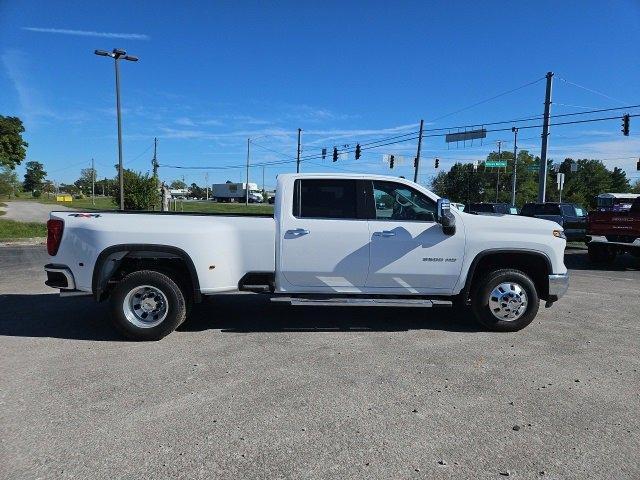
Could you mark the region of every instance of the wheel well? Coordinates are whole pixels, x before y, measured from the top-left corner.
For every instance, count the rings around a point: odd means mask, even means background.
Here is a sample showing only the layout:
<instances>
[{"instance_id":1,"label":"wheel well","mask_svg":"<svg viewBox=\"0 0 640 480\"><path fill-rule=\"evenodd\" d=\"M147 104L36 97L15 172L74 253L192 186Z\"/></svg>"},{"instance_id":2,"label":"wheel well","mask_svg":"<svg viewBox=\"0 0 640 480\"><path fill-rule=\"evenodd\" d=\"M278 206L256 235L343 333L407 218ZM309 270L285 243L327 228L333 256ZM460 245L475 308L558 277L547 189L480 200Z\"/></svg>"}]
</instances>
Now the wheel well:
<instances>
[{"instance_id":1,"label":"wheel well","mask_svg":"<svg viewBox=\"0 0 640 480\"><path fill-rule=\"evenodd\" d=\"M94 269L93 280L93 290L95 298L99 301L107 299L112 288L127 275L135 271L146 270L152 270L165 274L181 286L185 294L191 294L194 301L198 303L201 299L200 288L196 271L191 260L182 250L165 247L161 249L147 249L131 247L122 249L112 247L101 253Z\"/></svg>"},{"instance_id":2,"label":"wheel well","mask_svg":"<svg viewBox=\"0 0 640 480\"><path fill-rule=\"evenodd\" d=\"M464 299L468 302L473 285L491 271L506 268L519 270L528 275L532 280L536 288L539 297L545 301L548 297L548 276L551 272L549 259L543 254L534 252L497 251L482 255L474 260L470 268L464 291Z\"/></svg>"}]
</instances>

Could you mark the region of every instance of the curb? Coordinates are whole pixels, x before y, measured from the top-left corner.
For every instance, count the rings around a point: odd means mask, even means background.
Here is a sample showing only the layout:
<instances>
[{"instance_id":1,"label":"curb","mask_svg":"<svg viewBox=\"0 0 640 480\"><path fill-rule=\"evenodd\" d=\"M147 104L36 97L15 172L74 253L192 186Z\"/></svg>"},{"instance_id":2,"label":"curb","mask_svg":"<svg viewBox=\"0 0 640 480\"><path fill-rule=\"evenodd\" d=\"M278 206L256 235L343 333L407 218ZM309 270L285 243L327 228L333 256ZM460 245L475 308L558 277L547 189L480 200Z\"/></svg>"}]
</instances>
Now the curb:
<instances>
[{"instance_id":1,"label":"curb","mask_svg":"<svg viewBox=\"0 0 640 480\"><path fill-rule=\"evenodd\" d=\"M36 238L14 239L10 240L0 241L0 248L5 247L25 246L29 246L46 245L46 237L38 237Z\"/></svg>"}]
</instances>

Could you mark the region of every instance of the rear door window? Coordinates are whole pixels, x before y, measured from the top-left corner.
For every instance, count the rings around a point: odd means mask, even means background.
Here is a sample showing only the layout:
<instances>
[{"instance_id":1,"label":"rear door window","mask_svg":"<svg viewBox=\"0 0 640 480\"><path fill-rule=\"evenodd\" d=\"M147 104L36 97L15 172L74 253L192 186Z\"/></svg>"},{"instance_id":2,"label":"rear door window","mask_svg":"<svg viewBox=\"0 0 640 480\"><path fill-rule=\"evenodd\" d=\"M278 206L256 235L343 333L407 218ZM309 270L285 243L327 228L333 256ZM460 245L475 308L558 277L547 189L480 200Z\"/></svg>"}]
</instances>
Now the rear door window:
<instances>
[{"instance_id":1,"label":"rear door window","mask_svg":"<svg viewBox=\"0 0 640 480\"><path fill-rule=\"evenodd\" d=\"M560 205L554 204L537 204L535 210L536 215L561 215Z\"/></svg>"},{"instance_id":2,"label":"rear door window","mask_svg":"<svg viewBox=\"0 0 640 480\"><path fill-rule=\"evenodd\" d=\"M294 188L293 216L300 218L339 219L358 219L358 211L357 181L344 179L307 179L303 180L296 180Z\"/></svg>"}]
</instances>

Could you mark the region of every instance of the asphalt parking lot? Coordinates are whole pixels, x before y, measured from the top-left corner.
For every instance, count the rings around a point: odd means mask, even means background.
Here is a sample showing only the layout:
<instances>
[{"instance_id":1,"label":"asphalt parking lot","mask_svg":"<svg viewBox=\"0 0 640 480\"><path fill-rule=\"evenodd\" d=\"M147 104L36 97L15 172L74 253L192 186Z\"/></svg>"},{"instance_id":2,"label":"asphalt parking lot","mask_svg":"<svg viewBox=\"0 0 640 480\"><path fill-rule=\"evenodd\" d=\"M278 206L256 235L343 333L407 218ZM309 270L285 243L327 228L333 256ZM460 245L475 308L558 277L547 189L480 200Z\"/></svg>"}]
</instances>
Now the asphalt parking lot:
<instances>
[{"instance_id":1,"label":"asphalt parking lot","mask_svg":"<svg viewBox=\"0 0 640 480\"><path fill-rule=\"evenodd\" d=\"M589 267L584 250L569 251L566 260L573 278L568 295L550 309L542 309L536 321L520 333L499 334L480 331L466 313L451 310L275 307L260 295L219 296L195 308L192 319L178 331L157 343L136 343L119 340L109 324L106 307L87 298L60 298L43 284L44 247L0 247L0 478L274 478L334 479L475 478L640 479L640 360L640 261L627 255L605 270Z\"/></svg>"}]
</instances>

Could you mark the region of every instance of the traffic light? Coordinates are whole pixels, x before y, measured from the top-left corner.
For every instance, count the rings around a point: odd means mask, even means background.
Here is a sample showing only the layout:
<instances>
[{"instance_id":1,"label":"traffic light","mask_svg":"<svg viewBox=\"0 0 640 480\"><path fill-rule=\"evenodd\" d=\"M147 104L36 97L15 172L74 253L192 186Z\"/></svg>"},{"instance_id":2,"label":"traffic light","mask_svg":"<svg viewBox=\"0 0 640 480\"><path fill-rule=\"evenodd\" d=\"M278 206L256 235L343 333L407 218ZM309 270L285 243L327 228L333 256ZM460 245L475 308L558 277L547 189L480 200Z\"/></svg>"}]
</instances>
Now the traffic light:
<instances>
[{"instance_id":1,"label":"traffic light","mask_svg":"<svg viewBox=\"0 0 640 480\"><path fill-rule=\"evenodd\" d=\"M439 159L437 158L435 158L435 167L436 169L439 168Z\"/></svg>"},{"instance_id":2,"label":"traffic light","mask_svg":"<svg viewBox=\"0 0 640 480\"><path fill-rule=\"evenodd\" d=\"M637 171L640 171L640 158L637 163Z\"/></svg>"},{"instance_id":3,"label":"traffic light","mask_svg":"<svg viewBox=\"0 0 640 480\"><path fill-rule=\"evenodd\" d=\"M322 150L322 160L325 160L326 158L327 150L328 149L324 148Z\"/></svg>"},{"instance_id":4,"label":"traffic light","mask_svg":"<svg viewBox=\"0 0 640 480\"><path fill-rule=\"evenodd\" d=\"M355 153L355 159L358 160L360 158L361 154L361 148L359 142L356 146Z\"/></svg>"},{"instance_id":5,"label":"traffic light","mask_svg":"<svg viewBox=\"0 0 640 480\"><path fill-rule=\"evenodd\" d=\"M334 147L333 152L333 162L336 162L338 158L338 152L337 147Z\"/></svg>"},{"instance_id":6,"label":"traffic light","mask_svg":"<svg viewBox=\"0 0 640 480\"><path fill-rule=\"evenodd\" d=\"M414 169L418 167L418 158L416 157L414 157Z\"/></svg>"},{"instance_id":7,"label":"traffic light","mask_svg":"<svg viewBox=\"0 0 640 480\"><path fill-rule=\"evenodd\" d=\"M390 155L389 163L390 169L393 169L394 167L394 159L395 161L394 155Z\"/></svg>"},{"instance_id":8,"label":"traffic light","mask_svg":"<svg viewBox=\"0 0 640 480\"><path fill-rule=\"evenodd\" d=\"M624 136L629 136L630 126L630 116L629 114L625 114L622 118L622 128L621 130Z\"/></svg>"}]
</instances>

